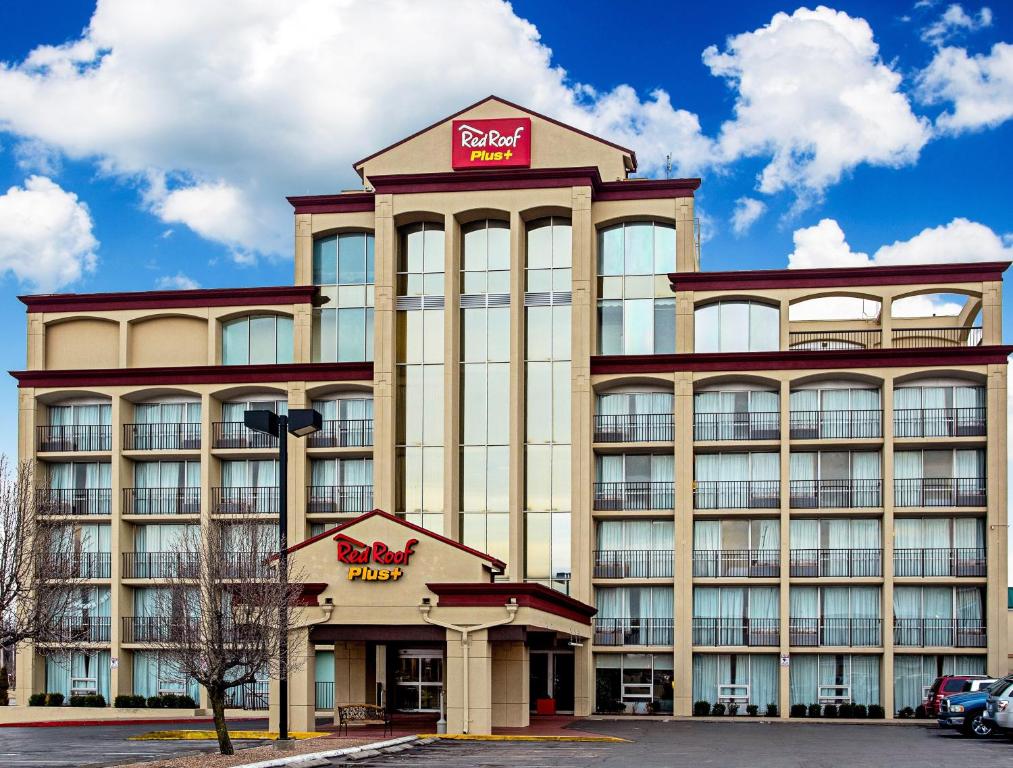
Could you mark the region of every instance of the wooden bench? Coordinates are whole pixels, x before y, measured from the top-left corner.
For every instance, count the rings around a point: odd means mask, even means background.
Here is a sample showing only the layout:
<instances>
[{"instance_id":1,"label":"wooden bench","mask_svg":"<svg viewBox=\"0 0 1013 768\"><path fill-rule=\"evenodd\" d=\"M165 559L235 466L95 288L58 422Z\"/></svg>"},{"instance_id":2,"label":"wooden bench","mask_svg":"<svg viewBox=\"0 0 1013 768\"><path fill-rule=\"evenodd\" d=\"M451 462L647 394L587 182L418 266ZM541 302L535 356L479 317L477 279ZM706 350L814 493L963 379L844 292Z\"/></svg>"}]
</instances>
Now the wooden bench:
<instances>
[{"instance_id":1,"label":"wooden bench","mask_svg":"<svg viewBox=\"0 0 1013 768\"><path fill-rule=\"evenodd\" d=\"M392 722L388 711L382 706L367 704L348 704L344 705L336 705L335 710L338 728L338 732L340 736L343 727L346 737L348 733L348 726L383 725L384 729L383 734L386 735L388 731L392 732Z\"/></svg>"}]
</instances>

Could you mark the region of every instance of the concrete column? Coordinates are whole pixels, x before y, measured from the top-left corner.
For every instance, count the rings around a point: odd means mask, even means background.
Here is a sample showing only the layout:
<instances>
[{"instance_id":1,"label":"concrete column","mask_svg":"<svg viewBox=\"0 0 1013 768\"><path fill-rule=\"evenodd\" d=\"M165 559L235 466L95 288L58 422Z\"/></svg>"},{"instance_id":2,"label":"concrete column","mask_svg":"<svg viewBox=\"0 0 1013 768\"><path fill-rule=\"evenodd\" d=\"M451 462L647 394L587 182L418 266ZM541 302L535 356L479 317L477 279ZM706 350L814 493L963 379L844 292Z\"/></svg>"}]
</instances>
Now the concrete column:
<instances>
[{"instance_id":1,"label":"concrete column","mask_svg":"<svg viewBox=\"0 0 1013 768\"><path fill-rule=\"evenodd\" d=\"M447 712L447 732L486 735L492 732L492 657L487 629L469 633L467 653L467 676L465 674L464 648L460 632L447 630L447 655L445 687Z\"/></svg>"},{"instance_id":2,"label":"concrete column","mask_svg":"<svg viewBox=\"0 0 1013 768\"><path fill-rule=\"evenodd\" d=\"M982 285L982 344L987 345L995 345L1002 344L1002 282L987 282Z\"/></svg>"},{"instance_id":3,"label":"concrete column","mask_svg":"<svg viewBox=\"0 0 1013 768\"><path fill-rule=\"evenodd\" d=\"M530 718L529 651L524 642L502 642L492 644L492 718L491 723L493 727L528 727Z\"/></svg>"},{"instance_id":4,"label":"concrete column","mask_svg":"<svg viewBox=\"0 0 1013 768\"><path fill-rule=\"evenodd\" d=\"M308 304L301 304L293 306L293 363L307 363L312 362L312 327L313 307Z\"/></svg>"},{"instance_id":5,"label":"concrete column","mask_svg":"<svg viewBox=\"0 0 1013 768\"><path fill-rule=\"evenodd\" d=\"M119 553L133 551L132 526L122 520L123 487L133 486L132 461L122 458L122 447L123 423L128 420L124 415L132 413L132 406L121 398L114 395L111 399L111 451L110 548L111 552L110 579L110 659L117 658L117 667L110 670L109 705L120 694L130 694L130 673L123 675L122 628L121 616L132 615L132 589L122 586L122 559Z\"/></svg>"},{"instance_id":6,"label":"concrete column","mask_svg":"<svg viewBox=\"0 0 1013 768\"><path fill-rule=\"evenodd\" d=\"M312 285L312 248L313 244L312 231L312 214L298 214L294 215L294 285Z\"/></svg>"},{"instance_id":7,"label":"concrete column","mask_svg":"<svg viewBox=\"0 0 1013 768\"><path fill-rule=\"evenodd\" d=\"M694 211L694 197L685 197L675 199L675 211L677 240L676 269L680 272L697 272L700 266L696 249Z\"/></svg>"},{"instance_id":8,"label":"concrete column","mask_svg":"<svg viewBox=\"0 0 1013 768\"><path fill-rule=\"evenodd\" d=\"M395 442L396 438L395 387L395 316L394 303L396 272L396 233L392 216L392 195L376 195L375 202L374 237L375 259L374 308L374 464L374 506L389 511L395 511L396 481ZM299 251L295 259L299 262Z\"/></svg>"},{"instance_id":9,"label":"concrete column","mask_svg":"<svg viewBox=\"0 0 1013 768\"><path fill-rule=\"evenodd\" d=\"M36 655L34 647L31 643L24 643L19 646L15 661L17 673L14 694L17 705L26 706L31 693L44 691L44 660ZM38 409L35 390L31 388L18 390L18 457L31 460L35 455L35 434L38 421ZM42 486L46 480L40 475L33 479L37 487ZM35 461L32 469L36 472L40 472L40 465ZM30 345L29 350L29 363L32 363L32 349ZM39 366L43 363L40 357Z\"/></svg>"},{"instance_id":10,"label":"concrete column","mask_svg":"<svg viewBox=\"0 0 1013 768\"><path fill-rule=\"evenodd\" d=\"M787 351L790 347L790 303L788 298L782 298L780 302L779 321L779 348ZM786 433L783 437L787 437Z\"/></svg>"},{"instance_id":11,"label":"concrete column","mask_svg":"<svg viewBox=\"0 0 1013 768\"><path fill-rule=\"evenodd\" d=\"M895 711L894 700L894 636L893 632L894 526L894 458L893 451L894 429L894 386L892 378L886 378L883 383L881 396L883 413L882 431L883 435L882 467L883 471L882 493L883 509L882 527L883 573L882 606L881 605L883 654L881 665L881 699L887 718L892 719ZM884 312L888 310L889 300L884 301ZM888 333L884 327L884 337Z\"/></svg>"},{"instance_id":12,"label":"concrete column","mask_svg":"<svg viewBox=\"0 0 1013 768\"><path fill-rule=\"evenodd\" d=\"M510 255L512 267L510 277L510 322L509 381L510 409L508 426L509 442L508 498L509 510L507 573L512 581L524 581L524 492L526 419L525 380L525 317L524 302L526 250L523 246L525 225L517 211L511 213L510 226Z\"/></svg>"},{"instance_id":13,"label":"concrete column","mask_svg":"<svg viewBox=\"0 0 1013 768\"><path fill-rule=\"evenodd\" d=\"M1007 364L988 365L987 401L988 427L986 464L987 480L986 546L987 560L986 624L987 632L987 671L997 676L1008 672L1009 666L1007 591L1005 587L1007 580L1009 521L1007 505Z\"/></svg>"},{"instance_id":14,"label":"concrete column","mask_svg":"<svg viewBox=\"0 0 1013 768\"><path fill-rule=\"evenodd\" d=\"M673 385L674 391L675 498L674 521L674 569L673 592L674 606L673 715L688 716L692 711L692 633L693 595L692 562L694 511L693 499L694 479L693 434L693 375L688 372L676 372Z\"/></svg>"},{"instance_id":15,"label":"concrete column","mask_svg":"<svg viewBox=\"0 0 1013 768\"><path fill-rule=\"evenodd\" d=\"M460 225L454 214L446 214L444 221L445 245L445 268L444 355L443 496L444 515L442 533L455 540L460 540L460 451L461 341L460 282L463 239Z\"/></svg>"},{"instance_id":16,"label":"concrete column","mask_svg":"<svg viewBox=\"0 0 1013 768\"><path fill-rule=\"evenodd\" d=\"M306 518L306 489L309 484L309 461L307 452L308 438L287 437L289 454L288 471L288 539L289 547L308 538L309 532L309 523ZM311 406L307 395L305 382L289 382L287 396L290 409L305 408Z\"/></svg>"},{"instance_id":17,"label":"concrete column","mask_svg":"<svg viewBox=\"0 0 1013 768\"><path fill-rule=\"evenodd\" d=\"M881 346L885 348L893 348L892 305L893 300L892 296L883 296L881 304L880 319L880 323L882 334Z\"/></svg>"},{"instance_id":18,"label":"concrete column","mask_svg":"<svg viewBox=\"0 0 1013 768\"><path fill-rule=\"evenodd\" d=\"M27 326L26 368L31 371L45 368L45 328L41 315L29 315ZM19 454L25 457L29 454Z\"/></svg>"},{"instance_id":19,"label":"concrete column","mask_svg":"<svg viewBox=\"0 0 1013 768\"><path fill-rule=\"evenodd\" d=\"M315 646L308 639L308 629L300 628L290 634L301 633L307 637L294 644L295 652L291 654L291 665L289 675L289 730L293 732L306 732L315 730Z\"/></svg>"},{"instance_id":20,"label":"concrete column","mask_svg":"<svg viewBox=\"0 0 1013 768\"><path fill-rule=\"evenodd\" d=\"M693 292L685 292L679 291L676 295L676 353L693 353L695 346L695 322Z\"/></svg>"},{"instance_id":21,"label":"concrete column","mask_svg":"<svg viewBox=\"0 0 1013 768\"><path fill-rule=\"evenodd\" d=\"M364 642L335 642L334 647L334 707L343 704L373 703L375 695L366 689L367 677L366 647ZM337 715L335 710L335 723L337 723Z\"/></svg>"},{"instance_id":22,"label":"concrete column","mask_svg":"<svg viewBox=\"0 0 1013 768\"><path fill-rule=\"evenodd\" d=\"M780 426L780 476L781 490L780 523L779 635L779 653L783 655L790 653L790 384L790 379L781 380L779 394ZM778 710L780 718L787 718L790 714L790 667L779 666ZM787 348L787 316L782 318L782 348ZM786 301L782 305L782 312L787 312Z\"/></svg>"},{"instance_id":23,"label":"concrete column","mask_svg":"<svg viewBox=\"0 0 1013 768\"><path fill-rule=\"evenodd\" d=\"M575 653L574 663L575 667L574 689L575 693L574 714L579 717L589 715L593 712L596 705L595 697L596 689L595 680L594 659L591 650L591 637L583 641L583 645L574 649Z\"/></svg>"}]
</instances>

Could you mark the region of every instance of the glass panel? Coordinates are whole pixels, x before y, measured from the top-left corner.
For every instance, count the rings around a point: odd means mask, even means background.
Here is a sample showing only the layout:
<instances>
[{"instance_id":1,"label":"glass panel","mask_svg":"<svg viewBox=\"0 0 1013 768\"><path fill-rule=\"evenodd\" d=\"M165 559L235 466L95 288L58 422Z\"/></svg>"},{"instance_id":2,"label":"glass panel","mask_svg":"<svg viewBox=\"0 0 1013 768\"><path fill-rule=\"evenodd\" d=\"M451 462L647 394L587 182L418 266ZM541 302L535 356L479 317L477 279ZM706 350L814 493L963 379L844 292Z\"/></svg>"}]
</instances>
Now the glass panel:
<instances>
[{"instance_id":1,"label":"glass panel","mask_svg":"<svg viewBox=\"0 0 1013 768\"><path fill-rule=\"evenodd\" d=\"M250 364L267 364L275 362L277 346L276 327L275 317L271 316L250 317Z\"/></svg>"},{"instance_id":2,"label":"glass panel","mask_svg":"<svg viewBox=\"0 0 1013 768\"><path fill-rule=\"evenodd\" d=\"M228 322L223 325L222 349L222 361L224 365L241 365L249 363L249 318L244 318Z\"/></svg>"},{"instance_id":3,"label":"glass panel","mask_svg":"<svg viewBox=\"0 0 1013 768\"><path fill-rule=\"evenodd\" d=\"M338 283L345 285L365 284L366 274L365 236L360 233L340 235L338 249Z\"/></svg>"},{"instance_id":4,"label":"glass panel","mask_svg":"<svg viewBox=\"0 0 1013 768\"><path fill-rule=\"evenodd\" d=\"M313 250L313 282L317 285L335 284L337 280L337 237L328 237L315 240Z\"/></svg>"}]
</instances>

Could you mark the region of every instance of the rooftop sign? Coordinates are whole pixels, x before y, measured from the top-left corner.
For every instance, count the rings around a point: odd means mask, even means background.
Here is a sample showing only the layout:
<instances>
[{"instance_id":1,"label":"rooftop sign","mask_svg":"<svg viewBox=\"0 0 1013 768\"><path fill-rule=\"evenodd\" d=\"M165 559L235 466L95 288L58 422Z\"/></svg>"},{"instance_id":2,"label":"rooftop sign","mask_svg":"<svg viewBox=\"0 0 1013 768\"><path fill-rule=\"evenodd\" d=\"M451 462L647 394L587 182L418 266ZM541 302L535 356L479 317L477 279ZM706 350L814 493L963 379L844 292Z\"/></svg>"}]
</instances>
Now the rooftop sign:
<instances>
[{"instance_id":1,"label":"rooftop sign","mask_svg":"<svg viewBox=\"0 0 1013 768\"><path fill-rule=\"evenodd\" d=\"M457 120L452 121L452 166L454 170L497 167L529 167L531 159L531 118L495 118L497 119Z\"/></svg>"},{"instance_id":2,"label":"rooftop sign","mask_svg":"<svg viewBox=\"0 0 1013 768\"><path fill-rule=\"evenodd\" d=\"M401 578L404 572L401 567L383 567L373 568L369 565L386 566L407 566L414 551L414 547L419 543L417 539L408 539L402 550L393 550L384 542L376 541L370 546L342 536L337 538L337 558L340 563L350 566L347 573L347 580L380 581L395 581Z\"/></svg>"}]
</instances>

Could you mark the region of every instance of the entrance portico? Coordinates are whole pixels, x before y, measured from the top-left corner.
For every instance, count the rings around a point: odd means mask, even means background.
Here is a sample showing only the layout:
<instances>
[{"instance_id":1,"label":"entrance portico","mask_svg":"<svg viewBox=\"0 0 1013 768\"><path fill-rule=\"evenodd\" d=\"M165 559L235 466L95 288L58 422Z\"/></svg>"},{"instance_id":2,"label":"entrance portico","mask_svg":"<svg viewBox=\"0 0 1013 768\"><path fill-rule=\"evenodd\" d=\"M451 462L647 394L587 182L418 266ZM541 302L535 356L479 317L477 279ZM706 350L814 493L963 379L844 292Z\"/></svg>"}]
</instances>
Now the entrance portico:
<instances>
[{"instance_id":1,"label":"entrance portico","mask_svg":"<svg viewBox=\"0 0 1013 768\"><path fill-rule=\"evenodd\" d=\"M383 704L396 711L439 714L442 698L449 733L490 734L495 727L526 727L534 704L530 696L553 698L553 687L546 675L554 675L558 708L574 707L572 648L588 641L594 608L541 585L493 580L506 567L499 560L376 509L290 548L291 578L303 585L300 604L292 613L289 727L294 731L314 730L315 656L317 646L334 647L334 704ZM278 726L276 683L272 683L271 728ZM532 649L536 655L538 674L533 681L531 666Z\"/></svg>"}]
</instances>

